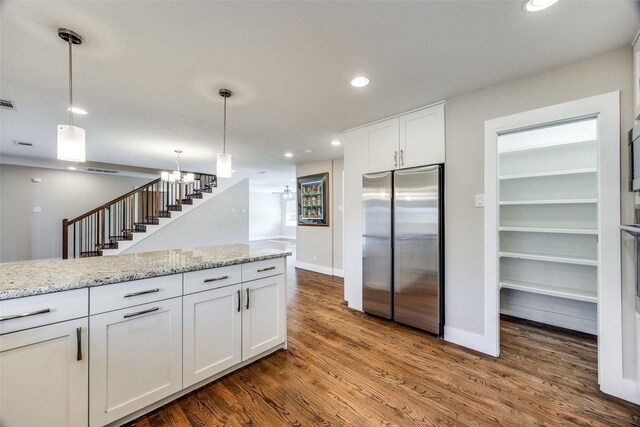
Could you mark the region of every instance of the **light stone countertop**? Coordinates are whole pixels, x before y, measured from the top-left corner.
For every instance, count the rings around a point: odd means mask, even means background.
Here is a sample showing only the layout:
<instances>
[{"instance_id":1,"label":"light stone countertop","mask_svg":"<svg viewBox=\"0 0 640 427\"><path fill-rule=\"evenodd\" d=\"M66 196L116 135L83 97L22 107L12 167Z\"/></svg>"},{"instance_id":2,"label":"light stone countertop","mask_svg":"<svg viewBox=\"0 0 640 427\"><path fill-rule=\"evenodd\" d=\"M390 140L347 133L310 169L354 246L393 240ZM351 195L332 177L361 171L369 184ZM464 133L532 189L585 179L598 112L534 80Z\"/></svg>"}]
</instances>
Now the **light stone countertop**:
<instances>
[{"instance_id":1,"label":"light stone countertop","mask_svg":"<svg viewBox=\"0 0 640 427\"><path fill-rule=\"evenodd\" d=\"M170 250L75 259L36 261L17 263L0 264L0 300L43 294L141 279L257 261L289 256L291 252L243 244L233 244L198 248Z\"/></svg>"}]
</instances>

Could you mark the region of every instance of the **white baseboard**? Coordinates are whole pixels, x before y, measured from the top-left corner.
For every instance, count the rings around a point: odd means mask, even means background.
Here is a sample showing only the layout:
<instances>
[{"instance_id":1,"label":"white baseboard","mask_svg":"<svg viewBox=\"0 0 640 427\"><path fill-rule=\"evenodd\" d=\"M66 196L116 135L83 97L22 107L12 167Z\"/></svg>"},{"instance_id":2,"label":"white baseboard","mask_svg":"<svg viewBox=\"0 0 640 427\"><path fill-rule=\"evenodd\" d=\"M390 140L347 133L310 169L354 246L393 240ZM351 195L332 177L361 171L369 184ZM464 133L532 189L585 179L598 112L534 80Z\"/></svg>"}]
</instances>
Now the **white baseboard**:
<instances>
[{"instance_id":1,"label":"white baseboard","mask_svg":"<svg viewBox=\"0 0 640 427\"><path fill-rule=\"evenodd\" d=\"M249 241L267 240L278 239L288 239L295 240L296 236L279 235L276 235L272 236L259 236L249 237Z\"/></svg>"},{"instance_id":2,"label":"white baseboard","mask_svg":"<svg viewBox=\"0 0 640 427\"><path fill-rule=\"evenodd\" d=\"M315 272L331 276L333 275L333 269L330 267L322 266L314 264L301 262L300 261L296 261L295 263L295 267L301 269Z\"/></svg>"},{"instance_id":3,"label":"white baseboard","mask_svg":"<svg viewBox=\"0 0 640 427\"><path fill-rule=\"evenodd\" d=\"M484 335L481 335L467 331L444 325L444 340L468 348L487 354L491 356L498 357L498 354L495 354L495 345L493 342L489 342Z\"/></svg>"},{"instance_id":4,"label":"white baseboard","mask_svg":"<svg viewBox=\"0 0 640 427\"><path fill-rule=\"evenodd\" d=\"M332 273L333 276L335 276L339 277L344 278L344 271L343 269L339 269L333 268Z\"/></svg>"}]
</instances>

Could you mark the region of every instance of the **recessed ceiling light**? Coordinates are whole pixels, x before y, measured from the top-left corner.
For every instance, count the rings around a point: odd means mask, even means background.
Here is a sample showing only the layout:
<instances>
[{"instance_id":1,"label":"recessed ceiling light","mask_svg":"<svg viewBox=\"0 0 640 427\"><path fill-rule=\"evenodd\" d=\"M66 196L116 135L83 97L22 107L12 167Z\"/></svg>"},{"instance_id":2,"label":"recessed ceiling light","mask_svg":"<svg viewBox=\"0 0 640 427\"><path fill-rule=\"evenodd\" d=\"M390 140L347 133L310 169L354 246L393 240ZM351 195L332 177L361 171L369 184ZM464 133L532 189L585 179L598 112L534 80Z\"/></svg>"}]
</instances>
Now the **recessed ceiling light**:
<instances>
[{"instance_id":1,"label":"recessed ceiling light","mask_svg":"<svg viewBox=\"0 0 640 427\"><path fill-rule=\"evenodd\" d=\"M69 107L68 110L75 114L85 115L88 114L87 111L77 107Z\"/></svg>"},{"instance_id":2,"label":"recessed ceiling light","mask_svg":"<svg viewBox=\"0 0 640 427\"><path fill-rule=\"evenodd\" d=\"M293 157L293 153L288 152L284 154L284 156L289 158Z\"/></svg>"},{"instance_id":3,"label":"recessed ceiling light","mask_svg":"<svg viewBox=\"0 0 640 427\"><path fill-rule=\"evenodd\" d=\"M359 88L364 87L368 85L369 84L369 80L367 77L363 76L357 76L351 80L351 86Z\"/></svg>"},{"instance_id":4,"label":"recessed ceiling light","mask_svg":"<svg viewBox=\"0 0 640 427\"><path fill-rule=\"evenodd\" d=\"M291 182L295 182L296 181L295 177L294 179L291 179Z\"/></svg>"},{"instance_id":5,"label":"recessed ceiling light","mask_svg":"<svg viewBox=\"0 0 640 427\"><path fill-rule=\"evenodd\" d=\"M77 168L73 166L68 166L67 169L70 170L77 170Z\"/></svg>"},{"instance_id":6,"label":"recessed ceiling light","mask_svg":"<svg viewBox=\"0 0 640 427\"><path fill-rule=\"evenodd\" d=\"M333 140L331 143L331 145L338 146L342 144L341 141L337 140Z\"/></svg>"},{"instance_id":7,"label":"recessed ceiling light","mask_svg":"<svg viewBox=\"0 0 640 427\"><path fill-rule=\"evenodd\" d=\"M527 0L523 5L523 9L528 12L535 12L543 10L555 4L559 0Z\"/></svg>"}]
</instances>

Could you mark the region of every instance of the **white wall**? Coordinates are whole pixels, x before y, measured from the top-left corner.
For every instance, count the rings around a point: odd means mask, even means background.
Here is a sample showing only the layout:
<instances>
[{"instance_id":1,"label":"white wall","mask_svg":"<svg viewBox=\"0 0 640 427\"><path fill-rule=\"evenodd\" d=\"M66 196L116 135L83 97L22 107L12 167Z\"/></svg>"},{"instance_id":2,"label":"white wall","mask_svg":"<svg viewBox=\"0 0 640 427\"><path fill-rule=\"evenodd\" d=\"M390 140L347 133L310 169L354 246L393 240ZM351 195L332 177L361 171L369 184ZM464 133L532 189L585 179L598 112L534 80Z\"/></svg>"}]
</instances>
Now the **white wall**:
<instances>
[{"instance_id":1,"label":"white wall","mask_svg":"<svg viewBox=\"0 0 640 427\"><path fill-rule=\"evenodd\" d=\"M298 226L296 232L296 267L331 275L342 275L342 218L337 213L337 206L342 205L342 181L343 159L338 159L297 166L296 174L298 177L320 173L329 172L329 201L330 207L329 226Z\"/></svg>"},{"instance_id":2,"label":"white wall","mask_svg":"<svg viewBox=\"0 0 640 427\"><path fill-rule=\"evenodd\" d=\"M475 194L483 194L484 121L490 119L618 90L621 90L622 222L633 223L633 196L625 190L628 165L626 143L627 133L632 125L632 51L630 47L612 51L555 69L499 84L446 100L445 230L445 323L448 328L466 335L467 343L484 333L483 284L483 209L475 207ZM361 179L366 170L366 147L358 145L357 130L345 134L345 297L351 308L362 309L361 277ZM633 322L634 310L632 275L626 274L623 283L624 306L623 311L623 332L625 339L625 374L632 377L634 357L630 349L635 343ZM425 105L434 100L425 99Z\"/></svg>"},{"instance_id":3,"label":"white wall","mask_svg":"<svg viewBox=\"0 0 640 427\"><path fill-rule=\"evenodd\" d=\"M286 206L287 200L281 198L281 233L282 237L290 238L295 239L296 237L296 226L286 226ZM297 202L295 198L291 200L293 200L294 204Z\"/></svg>"},{"instance_id":4,"label":"white wall","mask_svg":"<svg viewBox=\"0 0 640 427\"><path fill-rule=\"evenodd\" d=\"M283 226L282 222L283 218L282 207L282 195L278 194L254 192L250 192L249 197L249 240L257 240L269 238L276 238L282 235L282 230Z\"/></svg>"},{"instance_id":5,"label":"white wall","mask_svg":"<svg viewBox=\"0 0 640 427\"><path fill-rule=\"evenodd\" d=\"M190 248L233 243L248 243L249 231L249 181L245 179L227 188L196 208L127 249L123 253L143 252L183 248Z\"/></svg>"},{"instance_id":6,"label":"white wall","mask_svg":"<svg viewBox=\"0 0 640 427\"><path fill-rule=\"evenodd\" d=\"M56 258L61 258L62 222L64 218L71 219L80 215L151 181L151 179L129 177L9 165L0 165L0 262L8 262ZM33 177L38 177L43 180L39 183L31 183ZM41 207L42 213L33 213L33 207Z\"/></svg>"}]
</instances>

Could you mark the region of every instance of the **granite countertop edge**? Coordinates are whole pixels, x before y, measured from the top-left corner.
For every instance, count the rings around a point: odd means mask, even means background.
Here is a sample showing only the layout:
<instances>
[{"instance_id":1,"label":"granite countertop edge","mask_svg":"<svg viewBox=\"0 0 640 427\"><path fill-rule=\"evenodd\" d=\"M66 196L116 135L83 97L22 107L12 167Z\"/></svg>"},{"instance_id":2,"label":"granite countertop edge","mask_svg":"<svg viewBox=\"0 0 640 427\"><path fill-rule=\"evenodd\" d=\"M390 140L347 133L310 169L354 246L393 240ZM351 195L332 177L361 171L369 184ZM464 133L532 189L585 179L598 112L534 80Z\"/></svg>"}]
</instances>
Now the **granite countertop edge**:
<instances>
[{"instance_id":1,"label":"granite countertop edge","mask_svg":"<svg viewBox=\"0 0 640 427\"><path fill-rule=\"evenodd\" d=\"M217 261L209 261L183 267L169 268L160 268L149 271L145 271L138 273L122 275L116 274L107 278L90 279L83 281L74 281L52 285L51 284L36 286L32 286L19 289L12 289L5 291L0 291L0 301L59 292L88 288L131 281L184 273L247 263L287 257L293 253L286 251L276 253L245 257L241 257Z\"/></svg>"}]
</instances>

